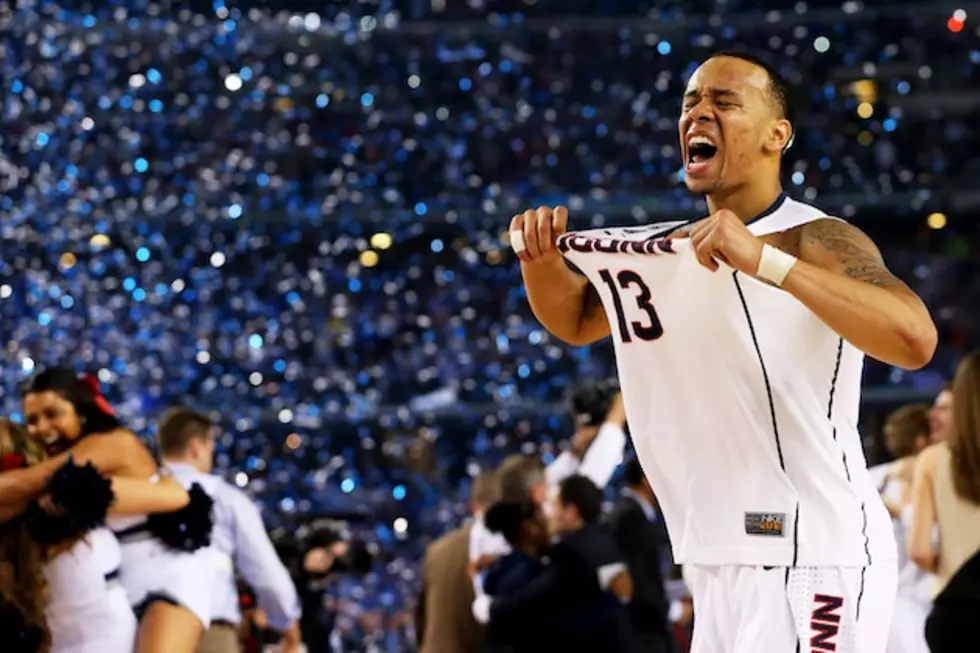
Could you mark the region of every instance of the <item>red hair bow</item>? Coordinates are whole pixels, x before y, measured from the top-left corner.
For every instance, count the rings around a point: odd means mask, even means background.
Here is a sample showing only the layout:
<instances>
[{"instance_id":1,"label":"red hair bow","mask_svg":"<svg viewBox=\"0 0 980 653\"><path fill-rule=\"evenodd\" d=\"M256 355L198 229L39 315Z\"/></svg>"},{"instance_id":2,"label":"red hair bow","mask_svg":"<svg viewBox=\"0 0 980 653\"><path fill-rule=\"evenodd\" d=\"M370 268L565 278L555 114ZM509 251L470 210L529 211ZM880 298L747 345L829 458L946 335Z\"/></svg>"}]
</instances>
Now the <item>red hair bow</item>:
<instances>
[{"instance_id":1,"label":"red hair bow","mask_svg":"<svg viewBox=\"0 0 980 653\"><path fill-rule=\"evenodd\" d=\"M81 384L89 391L93 398L95 405L104 413L110 416L115 416L115 412L102 393L99 380L95 376L86 374L81 377Z\"/></svg>"},{"instance_id":2,"label":"red hair bow","mask_svg":"<svg viewBox=\"0 0 980 653\"><path fill-rule=\"evenodd\" d=\"M0 459L0 471L8 471L22 468L26 466L26 460L24 456L12 453L3 454L2 459Z\"/></svg>"}]
</instances>

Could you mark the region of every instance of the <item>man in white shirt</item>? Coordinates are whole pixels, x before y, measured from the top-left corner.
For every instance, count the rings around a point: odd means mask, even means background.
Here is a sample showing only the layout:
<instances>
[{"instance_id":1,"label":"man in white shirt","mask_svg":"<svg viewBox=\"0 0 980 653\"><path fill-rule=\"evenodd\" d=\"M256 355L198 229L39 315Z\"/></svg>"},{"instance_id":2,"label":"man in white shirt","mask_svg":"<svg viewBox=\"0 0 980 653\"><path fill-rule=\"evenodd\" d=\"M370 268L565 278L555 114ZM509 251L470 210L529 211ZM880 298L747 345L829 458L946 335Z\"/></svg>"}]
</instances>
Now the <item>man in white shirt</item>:
<instances>
[{"instance_id":1,"label":"man in white shirt","mask_svg":"<svg viewBox=\"0 0 980 653\"><path fill-rule=\"evenodd\" d=\"M199 642L198 653L238 653L241 649L238 634L241 616L235 573L239 572L255 593L260 607L266 615L270 627L283 633L281 653L298 653L303 649L298 619L301 615L300 602L290 575L278 557L263 524L260 513L246 494L212 473L214 449L214 424L207 415L183 408L176 408L167 413L159 425L158 441L165 465L182 484L199 483L214 500L214 527L212 535L212 547L215 552L217 574L213 590L212 625Z\"/></svg>"},{"instance_id":2,"label":"man in white shirt","mask_svg":"<svg viewBox=\"0 0 980 653\"><path fill-rule=\"evenodd\" d=\"M502 535L489 531L484 522L484 514L497 500L499 496L499 485L494 473L490 471L484 471L474 478L471 491L469 504L471 513L473 517L469 534L469 559L471 563L476 563L482 559L496 557L510 552L510 547ZM481 592L481 576L474 575L474 590L478 596Z\"/></svg>"},{"instance_id":3,"label":"man in white shirt","mask_svg":"<svg viewBox=\"0 0 980 653\"><path fill-rule=\"evenodd\" d=\"M563 479L575 474L587 477L601 489L606 487L622 461L627 438L624 428L626 417L622 396L618 391L613 396L595 383L576 390L572 398L572 406L576 423L576 430L569 442L569 448L548 465L545 471L548 486L553 492Z\"/></svg>"}]
</instances>

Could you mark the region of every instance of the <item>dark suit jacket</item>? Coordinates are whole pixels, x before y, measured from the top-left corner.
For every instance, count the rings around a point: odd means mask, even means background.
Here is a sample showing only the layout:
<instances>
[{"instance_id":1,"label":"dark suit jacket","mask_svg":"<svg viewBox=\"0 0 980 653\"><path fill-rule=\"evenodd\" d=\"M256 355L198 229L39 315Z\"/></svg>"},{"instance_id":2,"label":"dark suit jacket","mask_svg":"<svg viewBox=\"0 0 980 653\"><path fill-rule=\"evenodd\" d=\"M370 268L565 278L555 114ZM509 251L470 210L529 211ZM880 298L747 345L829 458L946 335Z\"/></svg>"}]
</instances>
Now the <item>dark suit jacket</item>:
<instances>
[{"instance_id":1,"label":"dark suit jacket","mask_svg":"<svg viewBox=\"0 0 980 653\"><path fill-rule=\"evenodd\" d=\"M520 651L561 651L565 653L628 653L634 649L627 611L615 597L601 588L598 577L599 567L623 561L611 536L602 526L591 526L565 537L552 548L549 566L517 592L494 596L490 612L489 634L497 650Z\"/></svg>"},{"instance_id":2,"label":"dark suit jacket","mask_svg":"<svg viewBox=\"0 0 980 653\"><path fill-rule=\"evenodd\" d=\"M667 642L669 635L668 617L669 603L666 592L662 569L669 544L662 520L651 521L641 506L632 496L624 495L618 498L608 518L613 535L625 558L633 580L634 594L629 610L633 626L644 644L643 651L658 651L659 641Z\"/></svg>"},{"instance_id":3,"label":"dark suit jacket","mask_svg":"<svg viewBox=\"0 0 980 653\"><path fill-rule=\"evenodd\" d=\"M420 653L482 653L484 649L484 628L473 618L472 605L475 598L473 584L468 575L470 525L465 525L445 535L428 547L421 572L421 592L416 608L416 627Z\"/></svg>"}]
</instances>

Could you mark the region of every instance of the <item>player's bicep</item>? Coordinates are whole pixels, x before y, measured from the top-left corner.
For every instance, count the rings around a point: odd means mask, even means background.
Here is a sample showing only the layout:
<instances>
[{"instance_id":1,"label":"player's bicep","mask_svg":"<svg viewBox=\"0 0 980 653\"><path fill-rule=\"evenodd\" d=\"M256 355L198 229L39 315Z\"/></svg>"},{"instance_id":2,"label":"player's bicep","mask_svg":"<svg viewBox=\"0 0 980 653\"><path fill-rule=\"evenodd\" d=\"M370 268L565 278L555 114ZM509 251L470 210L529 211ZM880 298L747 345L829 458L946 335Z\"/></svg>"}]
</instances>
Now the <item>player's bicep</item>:
<instances>
[{"instance_id":1,"label":"player's bicep","mask_svg":"<svg viewBox=\"0 0 980 653\"><path fill-rule=\"evenodd\" d=\"M911 292L906 285L888 269L878 248L870 238L859 229L844 221L832 218L825 218L808 223L801 228L799 252L800 259L822 268L838 272L850 278L883 288L893 289L903 292Z\"/></svg>"},{"instance_id":2,"label":"player's bicep","mask_svg":"<svg viewBox=\"0 0 980 653\"><path fill-rule=\"evenodd\" d=\"M610 326L600 297L597 290L591 282L586 282L581 313L578 328L579 340L587 344L606 338L611 334Z\"/></svg>"}]
</instances>

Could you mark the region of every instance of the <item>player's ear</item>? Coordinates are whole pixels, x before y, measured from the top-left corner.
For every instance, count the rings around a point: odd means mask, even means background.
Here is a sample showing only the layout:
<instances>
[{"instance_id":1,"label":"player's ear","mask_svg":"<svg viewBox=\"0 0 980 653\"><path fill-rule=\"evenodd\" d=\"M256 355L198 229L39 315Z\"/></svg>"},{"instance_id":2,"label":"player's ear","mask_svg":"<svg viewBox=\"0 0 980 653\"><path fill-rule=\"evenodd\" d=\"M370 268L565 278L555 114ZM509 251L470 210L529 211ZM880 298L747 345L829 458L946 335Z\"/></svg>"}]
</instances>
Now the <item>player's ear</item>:
<instances>
[{"instance_id":1,"label":"player's ear","mask_svg":"<svg viewBox=\"0 0 980 653\"><path fill-rule=\"evenodd\" d=\"M781 153L787 150L792 144L794 134L792 126L788 120L784 119L776 119L771 125L766 145L766 150L771 153Z\"/></svg>"}]
</instances>

